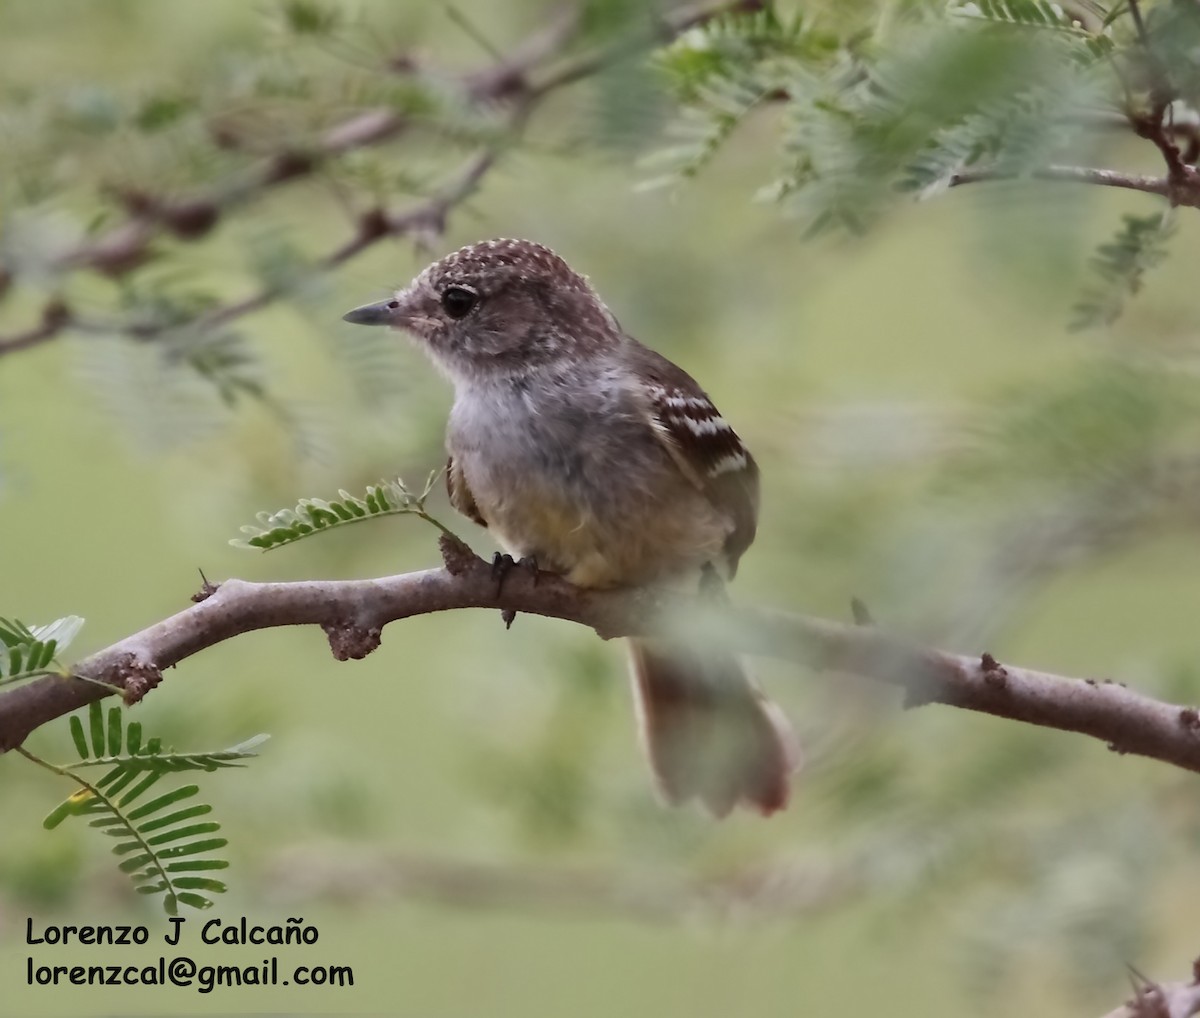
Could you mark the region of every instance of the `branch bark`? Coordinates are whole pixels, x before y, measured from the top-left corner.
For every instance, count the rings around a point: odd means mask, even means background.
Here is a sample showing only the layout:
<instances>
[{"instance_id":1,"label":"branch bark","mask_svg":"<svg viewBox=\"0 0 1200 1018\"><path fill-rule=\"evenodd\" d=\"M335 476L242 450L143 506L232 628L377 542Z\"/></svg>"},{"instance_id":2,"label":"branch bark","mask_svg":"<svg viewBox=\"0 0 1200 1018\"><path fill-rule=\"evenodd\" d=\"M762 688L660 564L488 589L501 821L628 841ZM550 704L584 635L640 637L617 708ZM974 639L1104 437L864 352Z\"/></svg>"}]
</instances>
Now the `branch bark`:
<instances>
[{"instance_id":1,"label":"branch bark","mask_svg":"<svg viewBox=\"0 0 1200 1018\"><path fill-rule=\"evenodd\" d=\"M972 183L1011 180L1024 176L1039 180L1097 185L1133 190L1169 198L1172 193L1172 183L1166 178L1129 174L1105 169L1062 165L1051 165L1023 175L985 168L965 170L953 175L948 183L950 188ZM1176 202L1200 207L1200 185L1189 200Z\"/></svg>"},{"instance_id":2,"label":"branch bark","mask_svg":"<svg viewBox=\"0 0 1200 1018\"><path fill-rule=\"evenodd\" d=\"M386 623L422 614L464 608L486 608L558 618L589 626L604 638L672 632L678 637L804 664L816 669L852 674L903 687L906 707L939 703L1042 726L1089 735L1119 753L1134 753L1200 773L1200 715L1195 708L1158 701L1106 679L1072 678L999 663L988 653L973 657L920 646L875 628L646 590L584 591L551 574L512 573L499 588L490 567L459 542L443 537L444 568L367 580L254 583L233 579L200 593L200 602L77 663L70 678L42 678L0 695L0 752L11 750L41 725L113 692L134 703L162 679L163 671L209 647L249 631L287 625L320 625L337 660L360 658L378 648Z\"/></svg>"}]
</instances>

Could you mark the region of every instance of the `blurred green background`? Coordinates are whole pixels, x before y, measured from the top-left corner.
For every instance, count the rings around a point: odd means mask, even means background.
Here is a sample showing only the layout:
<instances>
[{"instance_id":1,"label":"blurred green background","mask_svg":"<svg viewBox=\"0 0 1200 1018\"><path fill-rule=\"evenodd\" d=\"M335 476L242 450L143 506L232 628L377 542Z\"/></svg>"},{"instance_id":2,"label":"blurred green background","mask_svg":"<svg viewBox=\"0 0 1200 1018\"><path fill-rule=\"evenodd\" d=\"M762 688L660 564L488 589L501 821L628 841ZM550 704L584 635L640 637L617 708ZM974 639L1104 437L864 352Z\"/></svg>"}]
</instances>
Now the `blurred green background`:
<instances>
[{"instance_id":1,"label":"blurred green background","mask_svg":"<svg viewBox=\"0 0 1200 1018\"><path fill-rule=\"evenodd\" d=\"M778 140L770 116L752 122L697 180L674 192L639 192L638 151L652 147L663 101L642 93L625 120L605 77L558 95L425 252L406 239L378 244L318 284L239 323L280 401L224 409L202 383L166 382L151 344L78 333L0 360L0 613L37 624L75 612L88 622L71 653L86 654L186 606L200 578L365 577L436 564L435 532L415 519L383 520L261 556L226 544L255 513L398 474L416 482L438 466L449 389L405 340L343 325L340 313L406 281L433 257L485 236L527 236L552 246L594 283L626 328L696 374L757 455L764 471L764 516L733 593L741 600L844 619L856 594L882 623L942 645L1072 675L1111 676L1176 702L1198 699L1200 552L1186 504L1130 516L1087 501L1180 432L1145 428L1139 358L1194 356L1194 230L1181 229L1171 258L1112 332L1073 334L1065 328L1088 253L1123 211L1148 211L1149 198L1015 185L970 188L896 210L868 239L807 241L774 207L751 202ZM368 1012L437 1015L955 1014L986 1009L1031 1015L1106 1011L1128 993L1123 962L1167 979L1189 972L1200 905L1200 812L1194 775L1108 752L1096 741L936 707L902 713L895 691L764 660L756 671L794 719L810 753L792 808L768 822L745 814L720 822L657 805L634 738L622 651L580 628L523 615L509 633L491 612L462 612L393 624L368 660L336 664L318 630L276 630L242 636L182 663L133 715L179 748L221 748L264 730L273 737L248 770L203 776L234 859L215 915L271 923L298 915L321 930L318 947L280 950L288 961L353 965L353 989L27 988L25 923L164 923L156 903L134 896L100 839L76 822L47 833L40 819L71 787L12 755L0 761L0 1005L4 1013ZM0 119L14 151L38 103L78 117L161 89L200 93L256 54L302 68L362 67L400 50L466 69L488 58L439 3L338 3L354 44L303 48L279 29L279 5L218 0L0 1ZM324 173L284 186L200 244L164 243L169 257L144 278L186 279L228 300L253 292L270 258L318 258L347 236L341 181ZM86 224L105 180L139 180L184 192L206 172L192 163L179 179L153 177L164 143L112 132L80 133L54 159L78 180L32 204L7 185L0 223L7 248ZM507 51L549 16L540 3L461 3L480 35ZM453 140L413 136L377 154L417 182L462 158ZM35 278L0 302L0 333L26 327L52 283ZM138 962L161 952L147 949L38 949L38 963ZM72 758L65 722L33 735L30 748L53 761ZM453 516L439 490L433 510L486 555L488 536ZM83 277L74 298L106 307L115 284ZM253 964L260 948L220 948L197 960ZM321 98L335 119L353 98ZM1108 153L1135 168L1142 151Z\"/></svg>"}]
</instances>

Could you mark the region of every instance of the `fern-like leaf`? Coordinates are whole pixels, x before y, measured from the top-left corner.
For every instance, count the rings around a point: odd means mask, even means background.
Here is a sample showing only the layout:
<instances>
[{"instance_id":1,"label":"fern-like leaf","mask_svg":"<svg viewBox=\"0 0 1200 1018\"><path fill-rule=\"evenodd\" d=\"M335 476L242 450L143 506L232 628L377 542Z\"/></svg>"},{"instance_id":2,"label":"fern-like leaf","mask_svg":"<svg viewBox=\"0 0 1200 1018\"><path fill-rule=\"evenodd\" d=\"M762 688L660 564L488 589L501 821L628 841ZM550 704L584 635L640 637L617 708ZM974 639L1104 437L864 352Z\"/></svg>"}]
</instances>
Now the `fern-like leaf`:
<instances>
[{"instance_id":1,"label":"fern-like leaf","mask_svg":"<svg viewBox=\"0 0 1200 1018\"><path fill-rule=\"evenodd\" d=\"M1075 315L1070 328L1079 330L1112 324L1122 314L1129 298L1137 294L1142 287L1146 271L1160 263L1166 257L1166 244L1174 230L1174 218L1169 208L1161 212L1142 216L1128 214L1123 217L1123 225L1112 240L1099 246L1091 261L1095 281L1085 289L1073 310Z\"/></svg>"},{"instance_id":2,"label":"fern-like leaf","mask_svg":"<svg viewBox=\"0 0 1200 1018\"><path fill-rule=\"evenodd\" d=\"M16 619L0 618L0 685L52 673L57 654L68 646L85 621L79 616L66 616L44 626L28 626Z\"/></svg>"},{"instance_id":3,"label":"fern-like leaf","mask_svg":"<svg viewBox=\"0 0 1200 1018\"><path fill-rule=\"evenodd\" d=\"M819 58L836 48L836 41L830 37L810 30L799 14L791 20L781 19L775 11L768 7L759 11L725 14L694 27L657 53L655 63L665 74L678 99L684 102L696 102L703 87L743 72L748 68L774 58Z\"/></svg>"},{"instance_id":4,"label":"fern-like leaf","mask_svg":"<svg viewBox=\"0 0 1200 1018\"><path fill-rule=\"evenodd\" d=\"M1072 57L1086 64L1105 58L1114 50L1114 44L1110 35L1094 33L1060 6L1047 0L975 0L975 2L961 3L951 7L951 14L966 20L1045 31L1054 31L1072 46ZM1103 22L1101 28L1108 28Z\"/></svg>"},{"instance_id":5,"label":"fern-like leaf","mask_svg":"<svg viewBox=\"0 0 1200 1018\"><path fill-rule=\"evenodd\" d=\"M956 15L980 19L997 23L1037 28L1046 27L1064 27L1071 24L1060 6L1045 0L975 0L975 2L963 3L951 9Z\"/></svg>"},{"instance_id":6,"label":"fern-like leaf","mask_svg":"<svg viewBox=\"0 0 1200 1018\"><path fill-rule=\"evenodd\" d=\"M1072 127L1061 123L1060 110L1071 108L1070 81L1056 83L1054 88L1031 89L1007 99L985 104L977 112L937 132L898 176L898 190L916 192L919 198L926 199L942 193L962 170L985 159L991 169L1017 177L1035 170L1046 164L1071 136Z\"/></svg>"},{"instance_id":7,"label":"fern-like leaf","mask_svg":"<svg viewBox=\"0 0 1200 1018\"><path fill-rule=\"evenodd\" d=\"M58 767L30 757L42 765L81 784L79 790L51 811L42 824L52 830L70 816L90 817L89 825L117 840L112 852L121 859L117 867L129 876L140 894L162 894L164 910L175 916L181 904L203 910L213 905L209 895L226 891L226 883L197 873L227 868L228 861L210 856L227 845L227 839L215 836L221 827L215 820L197 820L210 814L213 807L203 802L184 803L197 797L200 786L192 784L174 788L147 801L142 799L166 774L185 771L207 771L242 765L268 736L259 735L227 750L192 753L165 750L157 737L143 743L141 723L124 724L121 708L111 707L106 717L98 701L89 706L87 730L77 714L70 717L70 731L81 761ZM110 768L94 783L83 778L76 772L89 766L106 766Z\"/></svg>"},{"instance_id":8,"label":"fern-like leaf","mask_svg":"<svg viewBox=\"0 0 1200 1018\"><path fill-rule=\"evenodd\" d=\"M697 87L695 102L683 110L678 119L669 124L666 131L673 143L647 157L642 164L643 168L657 171L657 175L639 184L638 190L648 190L674 185L694 177L707 165L746 117L759 103L768 90L754 75L744 73L734 77L716 77Z\"/></svg>"},{"instance_id":9,"label":"fern-like leaf","mask_svg":"<svg viewBox=\"0 0 1200 1018\"><path fill-rule=\"evenodd\" d=\"M232 546L245 549L269 550L290 544L315 534L360 521L394 515L415 515L448 534L450 530L426 512L425 505L440 471L430 473L422 492L415 493L408 489L400 478L368 487L363 499L339 489L339 498L335 500L312 498L301 499L294 509L286 508L273 512L261 511L257 517L260 525L244 525L240 530L249 537L230 540Z\"/></svg>"}]
</instances>

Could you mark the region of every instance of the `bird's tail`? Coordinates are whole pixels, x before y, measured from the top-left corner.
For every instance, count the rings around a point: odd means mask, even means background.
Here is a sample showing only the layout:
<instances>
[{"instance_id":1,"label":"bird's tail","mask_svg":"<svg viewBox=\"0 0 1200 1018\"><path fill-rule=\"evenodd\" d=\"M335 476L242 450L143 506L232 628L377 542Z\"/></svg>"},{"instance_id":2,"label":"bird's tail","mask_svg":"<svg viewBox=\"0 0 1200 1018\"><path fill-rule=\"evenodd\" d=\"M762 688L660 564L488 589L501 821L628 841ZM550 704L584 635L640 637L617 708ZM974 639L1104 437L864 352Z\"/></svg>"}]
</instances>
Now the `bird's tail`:
<instances>
[{"instance_id":1,"label":"bird's tail","mask_svg":"<svg viewBox=\"0 0 1200 1018\"><path fill-rule=\"evenodd\" d=\"M723 817L741 801L768 815L787 806L791 774L801 763L798 743L782 710L759 690L733 655L716 652L695 653L685 646L642 640L631 640L633 684L642 742L663 798L676 805L696 796L714 816Z\"/></svg>"}]
</instances>

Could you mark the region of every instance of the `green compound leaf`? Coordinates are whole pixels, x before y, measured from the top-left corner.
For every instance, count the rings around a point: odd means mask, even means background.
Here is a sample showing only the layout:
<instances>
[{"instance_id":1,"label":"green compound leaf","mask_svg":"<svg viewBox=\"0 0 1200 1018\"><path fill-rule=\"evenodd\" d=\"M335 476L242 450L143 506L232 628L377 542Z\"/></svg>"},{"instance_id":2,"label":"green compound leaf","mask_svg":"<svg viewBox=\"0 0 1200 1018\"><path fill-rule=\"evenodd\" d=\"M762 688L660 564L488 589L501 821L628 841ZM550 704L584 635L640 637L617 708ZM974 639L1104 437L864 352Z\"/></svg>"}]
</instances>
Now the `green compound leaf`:
<instances>
[{"instance_id":1,"label":"green compound leaf","mask_svg":"<svg viewBox=\"0 0 1200 1018\"><path fill-rule=\"evenodd\" d=\"M1163 261L1167 252L1167 243L1174 230L1174 217L1170 208L1143 216L1125 214L1121 228L1112 239L1098 247L1091 261L1093 282L1085 288L1073 310L1075 315L1070 327L1075 331L1110 325L1120 317L1129 299L1141 290L1146 272Z\"/></svg>"},{"instance_id":2,"label":"green compound leaf","mask_svg":"<svg viewBox=\"0 0 1200 1018\"><path fill-rule=\"evenodd\" d=\"M425 511L425 503L441 471L431 472L421 493L413 493L400 478L369 486L362 498L340 489L337 500L314 498L301 499L296 507L257 513L258 525L245 525L240 529L249 536L229 541L235 547L251 550L270 550L295 542L311 535L368 519L394 515L415 515L448 534L449 530Z\"/></svg>"},{"instance_id":3,"label":"green compound leaf","mask_svg":"<svg viewBox=\"0 0 1200 1018\"><path fill-rule=\"evenodd\" d=\"M183 771L206 771L239 766L254 755L267 736L261 734L226 750L186 753L165 749L158 737L143 742L141 723L124 724L121 707L110 708L107 716L98 702L89 706L87 731L78 715L70 718L71 737L81 760L61 767L42 763L51 770L80 782L82 787L48 814L42 825L52 830L70 816L89 816L89 825L114 840L111 851L119 858L118 869L129 876L139 894L160 895L167 914L177 914L180 904L199 909L211 908L212 901L197 890L215 894L227 890L224 882L207 877L174 875L228 868L229 861L211 856L228 845L227 838L216 836L221 825L208 817L213 808L207 803L195 802L176 808L200 795L198 784L187 784L162 793L130 808L166 775ZM108 768L95 782L86 782L76 772L93 765Z\"/></svg>"},{"instance_id":4,"label":"green compound leaf","mask_svg":"<svg viewBox=\"0 0 1200 1018\"><path fill-rule=\"evenodd\" d=\"M17 619L0 618L0 685L35 677L53 672L57 654L69 645L85 621L79 616L66 616L44 626L29 626Z\"/></svg>"}]
</instances>

